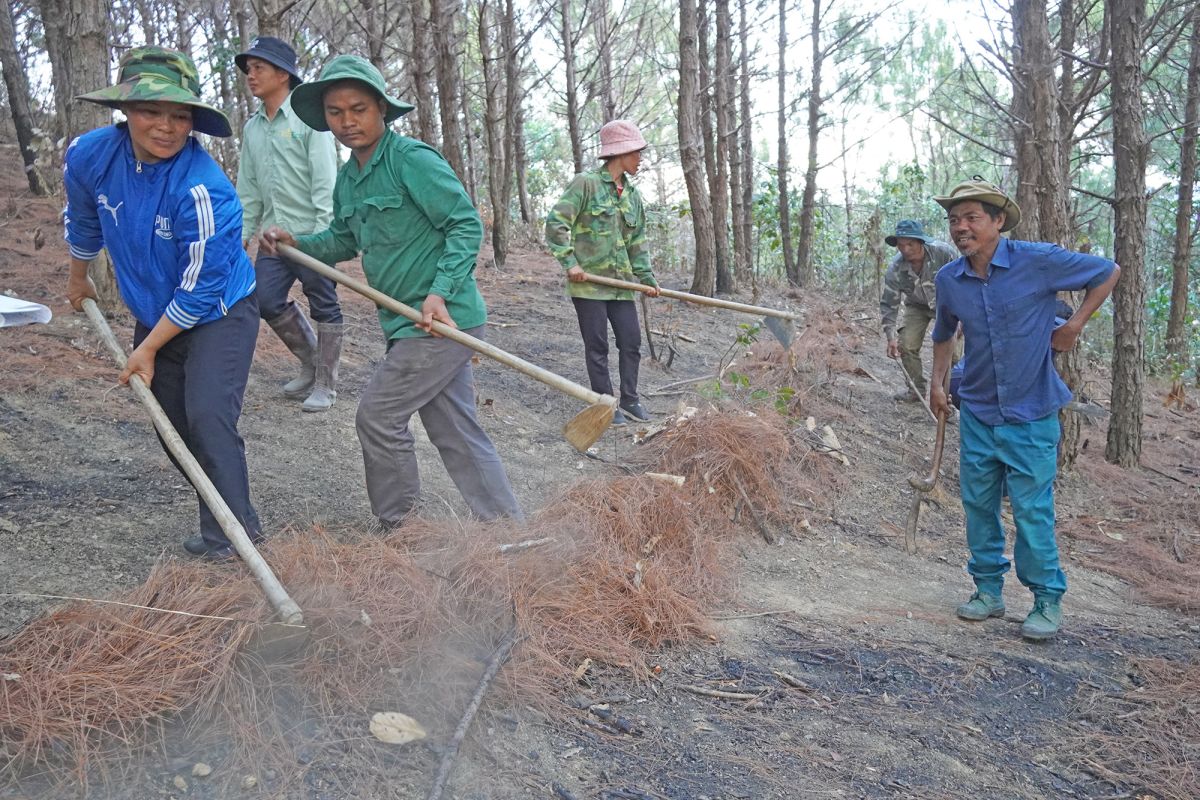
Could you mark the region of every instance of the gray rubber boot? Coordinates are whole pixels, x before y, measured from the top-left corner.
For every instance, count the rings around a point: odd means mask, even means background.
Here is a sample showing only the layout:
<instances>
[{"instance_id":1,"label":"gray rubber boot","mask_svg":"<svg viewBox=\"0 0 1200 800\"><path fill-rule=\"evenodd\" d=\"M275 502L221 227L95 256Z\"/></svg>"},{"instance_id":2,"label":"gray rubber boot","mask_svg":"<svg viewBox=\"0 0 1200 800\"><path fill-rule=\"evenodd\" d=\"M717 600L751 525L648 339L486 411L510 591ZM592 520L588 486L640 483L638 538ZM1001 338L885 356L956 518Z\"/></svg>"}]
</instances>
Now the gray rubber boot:
<instances>
[{"instance_id":1,"label":"gray rubber boot","mask_svg":"<svg viewBox=\"0 0 1200 800\"><path fill-rule=\"evenodd\" d=\"M306 412L318 412L327 410L334 404L337 394L336 389L339 364L343 341L343 323L317 323L317 344L316 377L312 392L303 403L302 410Z\"/></svg>"},{"instance_id":2,"label":"gray rubber boot","mask_svg":"<svg viewBox=\"0 0 1200 800\"><path fill-rule=\"evenodd\" d=\"M301 371L299 376L284 385L283 392L286 397L293 399L306 397L314 385L316 377L317 338L307 320L295 303L289 303L287 311L266 322L288 348L301 362Z\"/></svg>"}]
</instances>

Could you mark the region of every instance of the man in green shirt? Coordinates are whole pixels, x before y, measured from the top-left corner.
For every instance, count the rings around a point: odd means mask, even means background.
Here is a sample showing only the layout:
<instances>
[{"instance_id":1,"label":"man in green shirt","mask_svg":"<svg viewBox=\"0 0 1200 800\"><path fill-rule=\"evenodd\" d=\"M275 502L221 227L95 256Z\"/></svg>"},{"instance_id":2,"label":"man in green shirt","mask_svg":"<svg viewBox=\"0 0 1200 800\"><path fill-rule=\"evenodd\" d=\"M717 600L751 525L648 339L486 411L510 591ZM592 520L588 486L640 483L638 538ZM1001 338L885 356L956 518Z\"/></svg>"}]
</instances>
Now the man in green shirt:
<instances>
[{"instance_id":1,"label":"man in green shirt","mask_svg":"<svg viewBox=\"0 0 1200 800\"><path fill-rule=\"evenodd\" d=\"M400 523L418 501L420 484L409 421L413 413L419 413L427 433L472 513L483 520L506 516L519 519L523 516L494 446L477 421L470 349L432 333L431 324L436 320L481 338L487 311L473 276L483 226L461 182L443 157L427 144L395 134L388 124L414 107L387 94L382 74L364 58L346 55L332 59L318 81L297 87L291 102L298 116L316 130L329 130L353 155L339 172L334 190L334 217L325 231L298 237L276 226L266 230L259 241L272 254L277 243L289 244L329 264L361 255L367 282L374 288L421 311L424 320L418 324L383 308L378 311L389 349L361 397L356 423L364 458L368 494L374 514L386 528Z\"/></svg>"},{"instance_id":2,"label":"man in green shirt","mask_svg":"<svg viewBox=\"0 0 1200 800\"><path fill-rule=\"evenodd\" d=\"M247 244L257 231L276 224L296 233L311 233L326 228L332 217L332 193L337 171L336 147L331 133L314 131L297 117L290 103L291 90L303 82L297 72L295 50L277 37L259 36L248 50L235 56L235 63L246 74L249 91L263 103L244 125L236 187L243 206L243 242ZM260 252L255 262L257 293L261 316L302 363L301 375L283 386L285 396L304 400L303 411L325 411L333 405L343 336L343 318L333 281L269 253ZM296 280L300 281L317 329L316 335L300 309L287 296Z\"/></svg>"}]
</instances>

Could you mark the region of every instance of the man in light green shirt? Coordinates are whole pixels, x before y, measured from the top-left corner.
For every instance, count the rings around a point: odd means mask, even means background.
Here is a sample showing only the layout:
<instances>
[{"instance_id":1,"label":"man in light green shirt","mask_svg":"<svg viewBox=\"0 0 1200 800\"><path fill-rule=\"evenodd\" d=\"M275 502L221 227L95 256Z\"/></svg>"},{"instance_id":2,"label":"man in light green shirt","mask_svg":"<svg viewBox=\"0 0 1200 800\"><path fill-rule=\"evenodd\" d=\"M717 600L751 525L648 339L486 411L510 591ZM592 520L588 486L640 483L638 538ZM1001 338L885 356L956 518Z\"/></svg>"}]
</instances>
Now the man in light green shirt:
<instances>
[{"instance_id":1,"label":"man in light green shirt","mask_svg":"<svg viewBox=\"0 0 1200 800\"><path fill-rule=\"evenodd\" d=\"M246 76L251 93L263 102L244 127L236 186L243 206L243 243L248 243L258 231L274 224L302 234L325 229L332 219L332 193L337 171L336 147L331 133L314 131L294 114L289 93L302 82L296 70L296 51L276 37L259 36L248 50L234 59ZM301 362L302 374L282 387L286 397L304 400L303 411L325 411L334 404L343 333L343 320L334 281L262 251L255 261L258 300L262 317ZM299 279L318 331L314 332L304 314L289 297L290 288Z\"/></svg>"},{"instance_id":2,"label":"man in light green shirt","mask_svg":"<svg viewBox=\"0 0 1200 800\"><path fill-rule=\"evenodd\" d=\"M340 170L334 192L334 217L326 230L297 237L279 226L266 229L259 242L272 253L277 243L287 244L329 264L362 254L362 268L371 287L421 311L423 320L416 323L383 308L378 313L389 348L361 396L355 424L363 453L368 495L374 515L386 529L400 524L415 506L421 489L409 420L417 412L448 473L474 515L482 520L523 516L494 445L478 422L470 348L433 333L432 321L438 321L481 339L486 321L486 307L475 282L474 269L484 226L461 182L442 155L425 143L396 134L388 124L414 107L389 95L380 71L360 56L342 55L327 64L318 81L300 87L293 96L295 112L311 127L331 130L352 156Z\"/></svg>"}]
</instances>

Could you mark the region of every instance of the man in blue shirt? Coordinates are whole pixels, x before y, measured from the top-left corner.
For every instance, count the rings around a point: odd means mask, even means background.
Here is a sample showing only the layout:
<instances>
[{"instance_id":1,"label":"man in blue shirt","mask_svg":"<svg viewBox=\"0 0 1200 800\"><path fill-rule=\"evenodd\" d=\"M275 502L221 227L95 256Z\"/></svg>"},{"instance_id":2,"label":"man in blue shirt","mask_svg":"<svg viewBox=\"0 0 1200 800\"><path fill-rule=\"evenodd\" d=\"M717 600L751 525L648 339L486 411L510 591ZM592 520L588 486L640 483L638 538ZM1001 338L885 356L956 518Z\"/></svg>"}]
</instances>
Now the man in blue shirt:
<instances>
[{"instance_id":1,"label":"man in blue shirt","mask_svg":"<svg viewBox=\"0 0 1200 800\"><path fill-rule=\"evenodd\" d=\"M933 377L929 404L934 413L949 413L949 401L944 386L951 363L954 333L961 322L965 336L964 372L961 384L960 479L970 556L968 568L977 590L956 612L961 619L978 620L1004 615L1003 578L1011 565L1004 555L1005 538L1000 515L1002 488L1006 482L1016 528L1014 555L1018 579L1034 593L1035 605L1022 626L1022 636L1033 641L1054 637L1061 623L1061 597L1067 588L1055 541L1053 492L1059 436L1058 412L1072 397L1053 366L1052 351L1070 351L1090 317L1110 294L1119 277L1119 266L1104 258L1067 251L1055 245L1011 240L1000 236L1020 223L1020 209L1001 189L978 178L956 185L948 196L934 198L947 210L950 238L964 257L948 264L937 274ZM1054 327L1057 292L1087 290L1079 307L1062 326Z\"/></svg>"}]
</instances>

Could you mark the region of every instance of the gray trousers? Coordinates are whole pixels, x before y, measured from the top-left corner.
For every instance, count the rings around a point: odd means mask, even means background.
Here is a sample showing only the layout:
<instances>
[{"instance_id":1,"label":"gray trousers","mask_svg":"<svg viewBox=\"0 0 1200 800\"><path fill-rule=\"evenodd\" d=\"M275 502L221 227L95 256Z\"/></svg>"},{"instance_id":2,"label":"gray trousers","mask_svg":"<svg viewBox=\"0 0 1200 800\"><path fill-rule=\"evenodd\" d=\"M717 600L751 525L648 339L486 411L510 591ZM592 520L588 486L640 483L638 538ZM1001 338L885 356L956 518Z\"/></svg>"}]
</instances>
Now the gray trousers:
<instances>
[{"instance_id":1,"label":"gray trousers","mask_svg":"<svg viewBox=\"0 0 1200 800\"><path fill-rule=\"evenodd\" d=\"M495 447L477 421L473 379L470 363L473 350L444 338L424 336L391 340L385 360L377 367L360 399L355 423L363 454L368 494L373 514L386 524L398 523L413 507L420 496L420 481L409 420L417 412L448 473L475 517L486 520L505 516L520 520L524 518ZM481 326L463 332L479 337L485 329Z\"/></svg>"}]
</instances>

